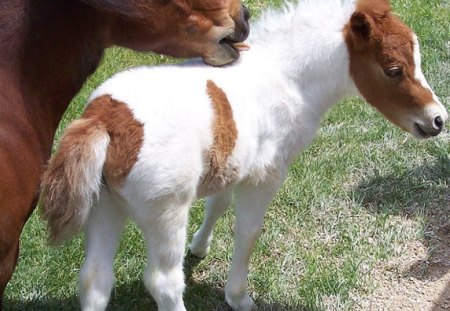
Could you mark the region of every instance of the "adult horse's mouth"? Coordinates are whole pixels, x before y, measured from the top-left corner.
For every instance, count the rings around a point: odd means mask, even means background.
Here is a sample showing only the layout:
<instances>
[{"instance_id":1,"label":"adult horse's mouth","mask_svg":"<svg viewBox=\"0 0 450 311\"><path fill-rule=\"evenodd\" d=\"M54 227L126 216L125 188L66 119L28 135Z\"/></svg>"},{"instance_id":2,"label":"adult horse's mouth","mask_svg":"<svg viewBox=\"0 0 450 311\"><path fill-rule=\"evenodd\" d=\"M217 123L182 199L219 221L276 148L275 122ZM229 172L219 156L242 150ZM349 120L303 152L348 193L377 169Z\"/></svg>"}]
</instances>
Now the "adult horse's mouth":
<instances>
[{"instance_id":1,"label":"adult horse's mouth","mask_svg":"<svg viewBox=\"0 0 450 311\"><path fill-rule=\"evenodd\" d=\"M236 61L239 57L241 51L248 50L249 46L245 43L240 40L236 39L234 35L229 35L221 39L218 43L216 50L209 56L202 59L207 65L216 66L216 67L230 64Z\"/></svg>"},{"instance_id":2,"label":"adult horse's mouth","mask_svg":"<svg viewBox=\"0 0 450 311\"><path fill-rule=\"evenodd\" d=\"M219 41L219 44L224 44L228 45L236 51L239 52L248 50L250 47L247 43L233 39L232 37L226 37Z\"/></svg>"},{"instance_id":3,"label":"adult horse's mouth","mask_svg":"<svg viewBox=\"0 0 450 311\"><path fill-rule=\"evenodd\" d=\"M231 38L233 37L226 37L222 39L219 42L220 45L227 45L231 47L233 47L233 43L236 42L236 41Z\"/></svg>"}]
</instances>

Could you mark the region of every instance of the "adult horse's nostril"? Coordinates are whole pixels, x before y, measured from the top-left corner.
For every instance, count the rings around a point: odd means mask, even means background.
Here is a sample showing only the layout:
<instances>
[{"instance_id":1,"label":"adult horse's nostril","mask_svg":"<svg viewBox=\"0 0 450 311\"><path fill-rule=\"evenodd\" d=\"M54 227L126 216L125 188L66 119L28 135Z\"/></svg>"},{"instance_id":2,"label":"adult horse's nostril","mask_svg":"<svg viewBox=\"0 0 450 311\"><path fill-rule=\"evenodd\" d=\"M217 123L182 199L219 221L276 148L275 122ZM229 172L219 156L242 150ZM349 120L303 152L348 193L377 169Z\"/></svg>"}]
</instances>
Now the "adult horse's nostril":
<instances>
[{"instance_id":1,"label":"adult horse's nostril","mask_svg":"<svg viewBox=\"0 0 450 311\"><path fill-rule=\"evenodd\" d=\"M443 126L444 126L444 122L441 116L437 116L434 120L434 124L437 129L442 130Z\"/></svg>"},{"instance_id":2,"label":"adult horse's nostril","mask_svg":"<svg viewBox=\"0 0 450 311\"><path fill-rule=\"evenodd\" d=\"M232 41L243 42L248 36L250 31L249 20L250 16L250 12L245 5L241 5L240 17L239 19L235 21L237 25L236 26L235 31L232 37Z\"/></svg>"},{"instance_id":3,"label":"adult horse's nostril","mask_svg":"<svg viewBox=\"0 0 450 311\"><path fill-rule=\"evenodd\" d=\"M250 11L248 9L244 4L243 7L243 12L244 18L247 22L250 19L251 15Z\"/></svg>"}]
</instances>

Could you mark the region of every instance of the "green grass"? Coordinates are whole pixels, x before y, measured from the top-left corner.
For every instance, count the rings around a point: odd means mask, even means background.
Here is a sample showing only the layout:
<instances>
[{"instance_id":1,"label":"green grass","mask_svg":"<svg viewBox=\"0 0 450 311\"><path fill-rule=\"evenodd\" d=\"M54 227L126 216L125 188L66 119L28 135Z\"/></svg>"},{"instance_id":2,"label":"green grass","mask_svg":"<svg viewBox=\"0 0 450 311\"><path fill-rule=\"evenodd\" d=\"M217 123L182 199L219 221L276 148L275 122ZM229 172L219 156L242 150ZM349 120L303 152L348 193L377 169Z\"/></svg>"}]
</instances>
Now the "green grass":
<instances>
[{"instance_id":1,"label":"green grass","mask_svg":"<svg viewBox=\"0 0 450 311\"><path fill-rule=\"evenodd\" d=\"M413 240L427 241L427 231L438 214L441 222L449 221L450 141L448 132L438 138L422 141L415 140L384 120L376 111L360 101L351 99L333 109L326 117L317 139L298 159L291 168L288 179L268 211L263 232L253 254L249 277L250 291L260 310L351 310L357 306L359 300L373 290L371 272L378 263L400 254L407 243ZM55 250L46 246L44 226L35 213L27 224L22 236L20 260L15 274L6 291L5 310L77 310L77 273L83 258L83 240L78 238ZM444 102L448 104L450 95L450 2L446 0L397 0L392 3L395 10L416 32L422 41L423 67L430 83ZM225 310L223 289L231 258L233 217L230 211L219 222L210 254L203 261L188 257L186 261L187 288L185 298L187 310ZM140 280L145 262L144 241L135 227L131 224L125 232L115 265L117 280L110 305L110 310L156 310L156 306ZM67 112L61 127L80 114L87 97L94 87L117 71L134 65L159 63L172 60L165 57L148 54L140 54L117 48L108 51L99 69L88 81ZM189 236L199 227L202 217L202 200L192 208ZM278 2L254 0L246 3L253 12Z\"/></svg>"}]
</instances>

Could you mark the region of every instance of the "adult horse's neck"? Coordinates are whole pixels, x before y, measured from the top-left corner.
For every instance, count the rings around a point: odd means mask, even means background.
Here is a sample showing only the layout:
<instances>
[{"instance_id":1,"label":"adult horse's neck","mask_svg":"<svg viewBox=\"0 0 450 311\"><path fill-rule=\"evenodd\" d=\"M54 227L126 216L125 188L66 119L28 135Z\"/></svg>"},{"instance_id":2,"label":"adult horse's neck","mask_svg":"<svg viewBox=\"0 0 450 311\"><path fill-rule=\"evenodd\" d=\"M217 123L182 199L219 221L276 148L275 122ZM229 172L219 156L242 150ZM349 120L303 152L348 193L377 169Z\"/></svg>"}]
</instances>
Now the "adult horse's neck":
<instances>
[{"instance_id":1,"label":"adult horse's neck","mask_svg":"<svg viewBox=\"0 0 450 311\"><path fill-rule=\"evenodd\" d=\"M11 85L18 89L19 97L9 101L16 109L25 111L25 118L38 134L38 140L45 152L49 152L55 131L62 116L71 100L80 89L87 76L93 72L100 61L103 51L106 46L107 34L101 32L107 22L104 16L89 7L74 0L55 1L41 0L6 0L5 4L9 11L14 10L10 20L9 30L0 34L0 40L9 41L1 51L3 59L0 64L2 70L10 73ZM15 32L15 36L10 35Z\"/></svg>"}]
</instances>

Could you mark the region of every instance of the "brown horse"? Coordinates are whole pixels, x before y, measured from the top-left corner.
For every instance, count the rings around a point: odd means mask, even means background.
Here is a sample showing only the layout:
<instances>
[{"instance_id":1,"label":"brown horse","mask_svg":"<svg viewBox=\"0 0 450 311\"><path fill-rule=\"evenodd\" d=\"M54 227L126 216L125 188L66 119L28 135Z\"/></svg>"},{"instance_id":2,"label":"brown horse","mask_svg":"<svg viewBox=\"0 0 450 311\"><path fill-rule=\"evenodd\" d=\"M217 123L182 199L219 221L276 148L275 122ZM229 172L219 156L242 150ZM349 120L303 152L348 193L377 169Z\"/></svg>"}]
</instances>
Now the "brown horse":
<instances>
[{"instance_id":1,"label":"brown horse","mask_svg":"<svg viewBox=\"0 0 450 311\"><path fill-rule=\"evenodd\" d=\"M179 57L202 57L205 63L212 65L223 65L236 60L239 54L232 44L245 40L248 34L248 10L237 0L76 0L51 1L45 0L1 0L0 5L0 192L0 307L5 288L11 277L17 261L19 249L19 237L23 227L36 205L41 173L50 155L54 134L63 113L88 76L94 71L102 56L104 49L112 45L119 45L142 51L153 51Z\"/></svg>"}]
</instances>

